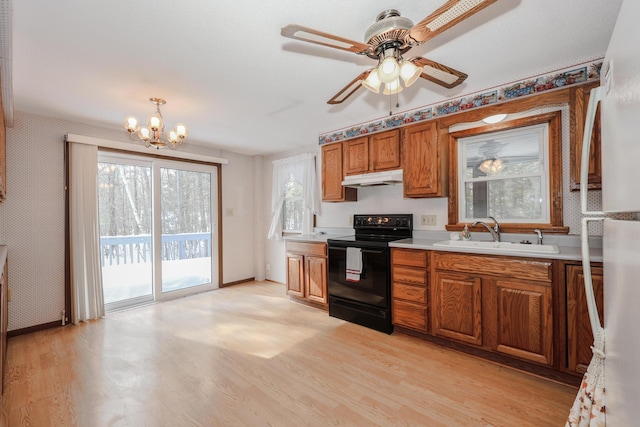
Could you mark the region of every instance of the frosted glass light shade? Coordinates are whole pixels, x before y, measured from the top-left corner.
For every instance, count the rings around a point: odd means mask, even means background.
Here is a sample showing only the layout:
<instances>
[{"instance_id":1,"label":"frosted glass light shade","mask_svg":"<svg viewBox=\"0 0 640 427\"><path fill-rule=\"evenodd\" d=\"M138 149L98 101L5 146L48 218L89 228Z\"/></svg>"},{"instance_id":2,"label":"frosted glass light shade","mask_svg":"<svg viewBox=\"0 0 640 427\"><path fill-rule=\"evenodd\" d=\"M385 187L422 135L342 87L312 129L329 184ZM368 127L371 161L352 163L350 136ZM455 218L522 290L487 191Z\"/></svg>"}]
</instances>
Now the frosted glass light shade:
<instances>
[{"instance_id":1,"label":"frosted glass light shade","mask_svg":"<svg viewBox=\"0 0 640 427\"><path fill-rule=\"evenodd\" d=\"M367 89L375 93L379 93L381 83L382 83L377 74L377 69L373 69L364 81L362 81L362 85Z\"/></svg>"},{"instance_id":2,"label":"frosted glass light shade","mask_svg":"<svg viewBox=\"0 0 640 427\"><path fill-rule=\"evenodd\" d=\"M161 129L163 124L162 120L160 116L156 114L149 116L148 122L148 126L151 131L157 131Z\"/></svg>"},{"instance_id":3,"label":"frosted glass light shade","mask_svg":"<svg viewBox=\"0 0 640 427\"><path fill-rule=\"evenodd\" d=\"M139 122L136 116L127 116L124 122L124 126L127 131L131 133L137 132L139 129Z\"/></svg>"},{"instance_id":4,"label":"frosted glass light shade","mask_svg":"<svg viewBox=\"0 0 640 427\"><path fill-rule=\"evenodd\" d=\"M150 139L150 129L147 127L143 126L142 128L141 126L138 132L138 137L141 139L146 140Z\"/></svg>"},{"instance_id":5,"label":"frosted glass light shade","mask_svg":"<svg viewBox=\"0 0 640 427\"><path fill-rule=\"evenodd\" d=\"M396 78L395 80L389 83L385 83L385 88L383 92L384 96L385 95L397 94L403 90L402 84L401 86L399 79Z\"/></svg>"},{"instance_id":6,"label":"frosted glass light shade","mask_svg":"<svg viewBox=\"0 0 640 427\"><path fill-rule=\"evenodd\" d=\"M492 124L497 123L505 119L507 115L508 114L497 114L487 117L483 118L482 121L488 124Z\"/></svg>"},{"instance_id":7,"label":"frosted glass light shade","mask_svg":"<svg viewBox=\"0 0 640 427\"><path fill-rule=\"evenodd\" d=\"M410 86L419 78L422 73L422 67L416 66L413 62L409 61L403 61L400 67L400 76L403 80L406 87Z\"/></svg>"},{"instance_id":8,"label":"frosted glass light shade","mask_svg":"<svg viewBox=\"0 0 640 427\"><path fill-rule=\"evenodd\" d=\"M395 58L391 56L385 58L378 67L377 72L378 78L383 82L388 84L392 82L397 79L400 73L400 67Z\"/></svg>"},{"instance_id":9,"label":"frosted glass light shade","mask_svg":"<svg viewBox=\"0 0 640 427\"><path fill-rule=\"evenodd\" d=\"M176 131L177 130L170 130L167 135L167 139L172 143L176 143L180 139Z\"/></svg>"},{"instance_id":10,"label":"frosted glass light shade","mask_svg":"<svg viewBox=\"0 0 640 427\"><path fill-rule=\"evenodd\" d=\"M177 123L175 129L176 133L179 138L182 139L186 138L188 135L188 131L187 126L183 123Z\"/></svg>"}]
</instances>

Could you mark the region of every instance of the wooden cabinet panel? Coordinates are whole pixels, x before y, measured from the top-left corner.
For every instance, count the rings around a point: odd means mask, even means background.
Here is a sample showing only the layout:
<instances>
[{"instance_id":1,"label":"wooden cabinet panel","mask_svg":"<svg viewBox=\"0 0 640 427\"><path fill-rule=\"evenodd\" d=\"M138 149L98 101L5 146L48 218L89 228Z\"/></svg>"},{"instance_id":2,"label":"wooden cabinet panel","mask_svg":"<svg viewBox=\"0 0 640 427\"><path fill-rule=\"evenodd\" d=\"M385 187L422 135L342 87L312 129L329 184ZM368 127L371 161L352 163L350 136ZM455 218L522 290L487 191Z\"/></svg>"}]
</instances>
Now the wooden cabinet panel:
<instances>
[{"instance_id":1,"label":"wooden cabinet panel","mask_svg":"<svg viewBox=\"0 0 640 427\"><path fill-rule=\"evenodd\" d=\"M345 166L344 171L345 175L361 174L369 171L369 138L365 136L351 140L346 141L343 143L345 159Z\"/></svg>"},{"instance_id":2,"label":"wooden cabinet panel","mask_svg":"<svg viewBox=\"0 0 640 427\"><path fill-rule=\"evenodd\" d=\"M439 143L437 125L434 121L405 127L402 147L403 163L404 197L410 198L415 197L440 197L446 195L447 188L444 177L446 174L444 158L445 154Z\"/></svg>"},{"instance_id":3,"label":"wooden cabinet panel","mask_svg":"<svg viewBox=\"0 0 640 427\"><path fill-rule=\"evenodd\" d=\"M369 137L369 171L378 171L398 169L401 165L401 159L400 134L398 130L393 130L373 135Z\"/></svg>"},{"instance_id":4,"label":"wooden cabinet panel","mask_svg":"<svg viewBox=\"0 0 640 427\"><path fill-rule=\"evenodd\" d=\"M594 341L590 323L584 287L584 278L583 267L578 265L568 265L565 270L567 301L567 319L568 369L581 374L585 372L592 357L591 347ZM600 320L602 323L604 318L603 305L603 267L591 266L594 292Z\"/></svg>"},{"instance_id":5,"label":"wooden cabinet panel","mask_svg":"<svg viewBox=\"0 0 640 427\"><path fill-rule=\"evenodd\" d=\"M327 303L327 259L323 257L309 256L305 256L305 266L306 274L305 279L306 289L306 295L307 299L321 303Z\"/></svg>"},{"instance_id":6,"label":"wooden cabinet panel","mask_svg":"<svg viewBox=\"0 0 640 427\"><path fill-rule=\"evenodd\" d=\"M323 243L300 242L294 241L286 241L287 270L287 293L297 298L322 304L327 304L328 295L327 288L327 245Z\"/></svg>"},{"instance_id":7,"label":"wooden cabinet panel","mask_svg":"<svg viewBox=\"0 0 640 427\"><path fill-rule=\"evenodd\" d=\"M428 275L427 264L428 252L423 250L392 248L391 252L392 272L392 322L396 325L417 330L423 332L428 332L429 325L428 318Z\"/></svg>"},{"instance_id":8,"label":"wooden cabinet panel","mask_svg":"<svg viewBox=\"0 0 640 427\"><path fill-rule=\"evenodd\" d=\"M304 295L304 259L303 255L287 253L287 294L303 297Z\"/></svg>"},{"instance_id":9,"label":"wooden cabinet panel","mask_svg":"<svg viewBox=\"0 0 640 427\"><path fill-rule=\"evenodd\" d=\"M393 265L392 268L393 281L399 281L415 285L426 286L426 270L418 268L395 265Z\"/></svg>"},{"instance_id":10,"label":"wooden cabinet panel","mask_svg":"<svg viewBox=\"0 0 640 427\"><path fill-rule=\"evenodd\" d=\"M553 363L552 351L553 347L552 321L553 317L552 288L548 284L522 283L510 281L497 280L495 284L496 288L497 328L497 351L532 361L549 365Z\"/></svg>"},{"instance_id":11,"label":"wooden cabinet panel","mask_svg":"<svg viewBox=\"0 0 640 427\"><path fill-rule=\"evenodd\" d=\"M481 289L481 278L445 272L436 272L433 287L433 331L435 335L451 338L475 345L482 345L482 312Z\"/></svg>"},{"instance_id":12,"label":"wooden cabinet panel","mask_svg":"<svg viewBox=\"0 0 640 427\"><path fill-rule=\"evenodd\" d=\"M572 88L570 94L570 104L571 108L570 121L570 189L577 192L580 188L580 168L584 130L586 118L586 112L590 96L590 90L598 84L594 84L581 87ZM600 107L598 107L592 133L591 148L589 155L588 189L601 189L601 184L602 173L601 166L601 137L600 114Z\"/></svg>"},{"instance_id":13,"label":"wooden cabinet panel","mask_svg":"<svg viewBox=\"0 0 640 427\"><path fill-rule=\"evenodd\" d=\"M423 331L427 331L427 309L425 305L421 304L417 304L405 301L394 300L393 302L392 315L394 324Z\"/></svg>"},{"instance_id":14,"label":"wooden cabinet panel","mask_svg":"<svg viewBox=\"0 0 640 427\"><path fill-rule=\"evenodd\" d=\"M344 177L343 170L343 147L341 142L322 146L322 200L335 202L348 201L353 201L357 200L357 190L354 188L346 188L341 185Z\"/></svg>"},{"instance_id":15,"label":"wooden cabinet panel","mask_svg":"<svg viewBox=\"0 0 640 427\"><path fill-rule=\"evenodd\" d=\"M412 301L418 303L426 305L427 301L426 292L427 294L426 286L424 287L408 285L402 283L394 282L393 287L392 293L394 299L400 299L408 301Z\"/></svg>"},{"instance_id":16,"label":"wooden cabinet panel","mask_svg":"<svg viewBox=\"0 0 640 427\"><path fill-rule=\"evenodd\" d=\"M394 248L392 252L392 263L401 265L418 267L427 268L427 251L419 250L408 249Z\"/></svg>"},{"instance_id":17,"label":"wooden cabinet panel","mask_svg":"<svg viewBox=\"0 0 640 427\"><path fill-rule=\"evenodd\" d=\"M476 274L491 275L518 279L538 281L550 283L552 280L552 262L548 260L534 260L530 259L524 260L511 257L504 257L446 252L436 252L434 260L435 268L437 269L471 273Z\"/></svg>"}]
</instances>

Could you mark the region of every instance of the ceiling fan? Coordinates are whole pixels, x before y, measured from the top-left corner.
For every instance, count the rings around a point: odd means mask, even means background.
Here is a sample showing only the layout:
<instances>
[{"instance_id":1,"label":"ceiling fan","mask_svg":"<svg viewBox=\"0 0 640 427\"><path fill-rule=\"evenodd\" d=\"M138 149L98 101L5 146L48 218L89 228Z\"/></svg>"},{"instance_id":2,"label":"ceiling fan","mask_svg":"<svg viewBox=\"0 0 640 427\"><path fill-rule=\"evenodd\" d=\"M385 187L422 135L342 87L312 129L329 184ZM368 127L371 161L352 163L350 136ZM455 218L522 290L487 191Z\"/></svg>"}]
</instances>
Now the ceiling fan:
<instances>
[{"instance_id":1,"label":"ceiling fan","mask_svg":"<svg viewBox=\"0 0 640 427\"><path fill-rule=\"evenodd\" d=\"M363 72L329 100L328 104L340 104L354 93L362 86L378 94L381 86L384 82L383 94L395 94L403 90L400 78L407 88L420 77L447 88L452 88L460 84L467 78L467 74L423 57L416 57L406 60L402 56L413 47L420 45L495 2L497 0L449 0L441 7L415 25L408 18L402 17L396 9L385 10L378 15L376 21L365 32L365 44L292 23L281 29L281 36L343 50L367 56L378 61L378 66Z\"/></svg>"}]
</instances>

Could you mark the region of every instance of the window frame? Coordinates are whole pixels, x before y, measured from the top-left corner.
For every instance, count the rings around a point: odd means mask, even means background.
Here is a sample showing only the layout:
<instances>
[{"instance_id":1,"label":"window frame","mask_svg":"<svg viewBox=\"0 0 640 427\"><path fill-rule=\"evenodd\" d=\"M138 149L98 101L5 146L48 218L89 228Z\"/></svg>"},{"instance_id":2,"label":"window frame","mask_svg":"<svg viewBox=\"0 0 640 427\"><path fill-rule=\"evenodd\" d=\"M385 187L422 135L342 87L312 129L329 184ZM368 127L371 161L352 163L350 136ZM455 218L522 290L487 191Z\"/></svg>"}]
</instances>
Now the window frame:
<instances>
[{"instance_id":1,"label":"window frame","mask_svg":"<svg viewBox=\"0 0 640 427\"><path fill-rule=\"evenodd\" d=\"M466 223L460 221L459 216L460 197L464 194L464 188L459 188L459 175L458 140L462 138L542 124L548 124L548 156L546 160L547 165L549 189L548 197L549 213L549 223L543 223L499 222L503 232L518 233L530 233L537 228L546 233L567 234L570 228L563 226L562 164L562 134L561 130L562 110L534 115L504 122L457 131L449 134L449 179L448 222L446 229L450 231L461 231ZM472 231L482 232L487 231L481 226L471 227Z\"/></svg>"},{"instance_id":2,"label":"window frame","mask_svg":"<svg viewBox=\"0 0 640 427\"><path fill-rule=\"evenodd\" d=\"M541 186L540 190L541 200L541 215L539 219L521 220L510 218L504 220L516 223L534 222L538 224L549 224L550 209L548 195L549 191L548 132L548 123L542 123L513 129L499 130L488 133L458 138L458 170L462 172L458 174L458 187L461 191L458 203L458 217L468 223L488 218L486 217L467 218L465 214L468 210L466 195L466 184L486 183L487 191L491 181L500 181L515 180L519 178L539 178ZM537 141L537 155L539 166L537 171L523 174L503 174L495 176L489 175L467 178L468 150L469 144L485 143L490 140L495 139L517 137L521 135L532 135Z\"/></svg>"}]
</instances>

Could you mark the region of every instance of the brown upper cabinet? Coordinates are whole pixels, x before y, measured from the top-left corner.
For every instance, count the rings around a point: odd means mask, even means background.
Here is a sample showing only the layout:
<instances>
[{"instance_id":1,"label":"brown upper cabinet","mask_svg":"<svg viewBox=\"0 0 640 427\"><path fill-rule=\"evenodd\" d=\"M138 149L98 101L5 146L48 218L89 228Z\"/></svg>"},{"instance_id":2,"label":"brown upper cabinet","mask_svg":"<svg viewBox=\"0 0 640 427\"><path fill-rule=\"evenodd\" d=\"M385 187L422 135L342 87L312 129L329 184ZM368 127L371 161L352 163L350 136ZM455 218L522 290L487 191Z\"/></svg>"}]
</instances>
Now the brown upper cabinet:
<instances>
[{"instance_id":1,"label":"brown upper cabinet","mask_svg":"<svg viewBox=\"0 0 640 427\"><path fill-rule=\"evenodd\" d=\"M570 152L570 191L580 191L580 167L582 152L582 147L587 108L590 96L590 91L597 84L590 84L588 85L572 88L570 93L572 106L570 120L571 137ZM596 111L596 116L591 139L591 149L589 155L588 189L601 189L601 179L602 175L601 166L601 138L600 115L600 106Z\"/></svg>"},{"instance_id":2,"label":"brown upper cabinet","mask_svg":"<svg viewBox=\"0 0 640 427\"><path fill-rule=\"evenodd\" d=\"M343 142L345 160L344 163L345 167L344 169L345 175L351 175L388 170L399 169L401 164L400 130L396 129L368 136L361 137Z\"/></svg>"},{"instance_id":3,"label":"brown upper cabinet","mask_svg":"<svg viewBox=\"0 0 640 427\"><path fill-rule=\"evenodd\" d=\"M343 168L343 143L335 143L322 146L322 200L331 202L352 201L357 201L357 190L354 188L347 188L342 186L342 181L344 177Z\"/></svg>"},{"instance_id":4,"label":"brown upper cabinet","mask_svg":"<svg viewBox=\"0 0 640 427\"><path fill-rule=\"evenodd\" d=\"M438 122L432 121L409 126L403 129L404 133L403 140L403 165L404 197L408 198L431 197L442 197L447 195L448 186L447 179L447 157L446 144L441 144L438 132Z\"/></svg>"}]
</instances>

